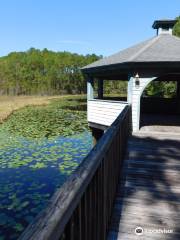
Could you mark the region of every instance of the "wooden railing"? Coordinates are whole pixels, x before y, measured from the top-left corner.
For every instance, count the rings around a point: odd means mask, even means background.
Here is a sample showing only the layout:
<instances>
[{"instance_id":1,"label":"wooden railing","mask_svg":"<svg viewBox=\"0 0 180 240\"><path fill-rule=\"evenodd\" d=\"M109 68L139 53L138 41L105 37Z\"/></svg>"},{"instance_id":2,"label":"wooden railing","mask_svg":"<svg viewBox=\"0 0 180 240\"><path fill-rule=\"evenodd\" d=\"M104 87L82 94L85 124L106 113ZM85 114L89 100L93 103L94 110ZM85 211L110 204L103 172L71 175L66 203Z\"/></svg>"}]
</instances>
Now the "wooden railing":
<instances>
[{"instance_id":1,"label":"wooden railing","mask_svg":"<svg viewBox=\"0 0 180 240\"><path fill-rule=\"evenodd\" d=\"M53 197L50 204L25 231L20 238L22 240L105 240L111 216L113 204L119 179L127 142L130 131L131 122L130 118L131 114L130 106L126 106L124 110L112 125L105 133L88 155L69 179L56 193Z\"/></svg>"}]
</instances>

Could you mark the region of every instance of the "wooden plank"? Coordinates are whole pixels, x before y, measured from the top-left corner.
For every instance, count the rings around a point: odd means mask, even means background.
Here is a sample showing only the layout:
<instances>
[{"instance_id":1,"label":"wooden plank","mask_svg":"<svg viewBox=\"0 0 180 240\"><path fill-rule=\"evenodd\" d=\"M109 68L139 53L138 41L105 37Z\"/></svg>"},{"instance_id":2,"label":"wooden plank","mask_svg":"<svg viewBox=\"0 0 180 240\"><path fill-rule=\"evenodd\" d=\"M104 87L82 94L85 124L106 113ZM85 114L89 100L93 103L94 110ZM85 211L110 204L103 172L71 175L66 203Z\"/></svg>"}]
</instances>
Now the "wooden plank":
<instances>
[{"instance_id":1,"label":"wooden plank","mask_svg":"<svg viewBox=\"0 0 180 240\"><path fill-rule=\"evenodd\" d=\"M115 110L120 110L124 109L126 105L124 104L104 104L100 103L102 104L97 103L93 103L93 104L90 102L88 102L88 109L101 109L99 108L104 109L106 108L108 111L112 109Z\"/></svg>"},{"instance_id":2,"label":"wooden plank","mask_svg":"<svg viewBox=\"0 0 180 240\"><path fill-rule=\"evenodd\" d=\"M91 107L96 106L110 108L118 109L127 106L127 104L123 104L120 102L112 103L114 102L109 101L105 102L97 101L96 102L88 101L88 107L93 106Z\"/></svg>"},{"instance_id":3,"label":"wooden plank","mask_svg":"<svg viewBox=\"0 0 180 240\"><path fill-rule=\"evenodd\" d=\"M120 109L114 109L100 108L89 108L88 110L88 114L94 114L92 113L97 114L98 114L98 113L102 115L107 115L112 114L117 115L115 114L120 114L123 109L124 108Z\"/></svg>"},{"instance_id":4,"label":"wooden plank","mask_svg":"<svg viewBox=\"0 0 180 240\"><path fill-rule=\"evenodd\" d=\"M157 168L157 169L162 171L162 170L166 169L173 170L178 170L178 171L180 170L180 166L179 161L177 161L174 163L170 162L172 161L166 162L164 162L164 160L162 165L162 161L157 161L160 159L153 161L149 161L148 159L148 161L143 159L139 160L140 159L130 159L125 161L129 162L128 163L128 167L130 168L134 168L149 169L153 169Z\"/></svg>"},{"instance_id":5,"label":"wooden plank","mask_svg":"<svg viewBox=\"0 0 180 240\"><path fill-rule=\"evenodd\" d=\"M157 217L160 215L162 216L166 216L166 217L171 219L171 218L175 217L179 219L180 219L179 214L179 209L178 204L168 205L170 204L162 203L158 203L144 206L142 201L138 203L138 201L135 205L133 202L123 201L123 204L118 204L117 202L114 206L114 210L118 212L119 211L123 214L127 214L146 215L150 214L156 218Z\"/></svg>"},{"instance_id":6,"label":"wooden plank","mask_svg":"<svg viewBox=\"0 0 180 240\"><path fill-rule=\"evenodd\" d=\"M162 182L160 182L149 179L149 181L145 181L144 177L139 179L135 178L132 177L127 179L126 180L125 186L138 187L143 187L150 188L156 186L157 189L167 188L167 185L163 185L165 184ZM171 182L170 187L172 189L179 189L177 182Z\"/></svg>"},{"instance_id":7,"label":"wooden plank","mask_svg":"<svg viewBox=\"0 0 180 240\"><path fill-rule=\"evenodd\" d=\"M144 234L141 236L137 236L133 233L134 234L130 233L131 234L121 232L119 233L115 231L111 231L108 236L107 240L153 240L151 239L156 240L173 240L171 239L175 240L180 238L180 236L179 236L175 233L176 234L171 234L164 236L164 234L160 235L161 234L156 235L154 234L144 235Z\"/></svg>"},{"instance_id":8,"label":"wooden plank","mask_svg":"<svg viewBox=\"0 0 180 240\"><path fill-rule=\"evenodd\" d=\"M123 239L130 240L164 240L178 240L180 236L179 234L175 232L175 233L164 234L156 233L143 233L143 235L141 236L137 236L135 233L135 231L131 225L130 227L128 227L121 230L123 231L118 232L118 233L114 231L111 232L111 235L108 236L108 240L125 240ZM112 234L113 232L113 236Z\"/></svg>"},{"instance_id":9,"label":"wooden plank","mask_svg":"<svg viewBox=\"0 0 180 240\"><path fill-rule=\"evenodd\" d=\"M128 160L126 156L126 160L129 162L142 162L142 163L146 162L147 164L149 163L153 163L162 164L160 163L167 164L178 165L180 161L179 159L179 155L177 154L173 154L173 155L169 153L166 154L163 150L162 152L161 150L156 153L151 151L136 151L132 150L129 154ZM145 155L146 157L148 153L148 156L145 160Z\"/></svg>"},{"instance_id":10,"label":"wooden plank","mask_svg":"<svg viewBox=\"0 0 180 240\"><path fill-rule=\"evenodd\" d=\"M135 152L140 152L144 153L143 152L147 155L151 155L151 153L157 154L157 157L160 153L163 154L165 155L163 156L171 156L173 159L173 156L178 156L176 155L180 154L180 149L173 147L171 147L167 149L167 147L161 147L157 149L157 145L156 148L154 145L154 147L152 146L148 148L142 147L144 146L136 145L137 146L133 145L128 145L128 151L130 152L134 151ZM170 152L171 150L173 153L172 155Z\"/></svg>"},{"instance_id":11,"label":"wooden plank","mask_svg":"<svg viewBox=\"0 0 180 240\"><path fill-rule=\"evenodd\" d=\"M88 118L99 118L107 120L111 120L113 119L115 120L120 113L121 112L113 113L109 113L105 112L101 113L102 112L95 112L93 111L88 113Z\"/></svg>"},{"instance_id":12,"label":"wooden plank","mask_svg":"<svg viewBox=\"0 0 180 240\"><path fill-rule=\"evenodd\" d=\"M128 102L124 101L109 100L103 99L92 99L87 102L95 103L99 103L100 105L100 103L104 104L105 103L110 104L114 104L112 103L117 104L123 104L128 105Z\"/></svg>"},{"instance_id":13,"label":"wooden plank","mask_svg":"<svg viewBox=\"0 0 180 240\"><path fill-rule=\"evenodd\" d=\"M158 180L159 180L158 176L151 175L147 175L145 176L142 174L131 174L133 175L129 175L125 178L127 182L128 181L131 181L129 180L136 182L138 184L140 184L145 183L147 187L150 186L155 185L157 181L157 185L158 184ZM159 182L163 181L166 182L166 186L165 184L164 186L168 187L168 185L174 186L174 185L178 186L176 185L180 184L180 179L177 179L177 177L172 177L174 178L170 177L171 178L166 177L166 178L160 180ZM122 181L124 178L125 177L122 177Z\"/></svg>"},{"instance_id":14,"label":"wooden plank","mask_svg":"<svg viewBox=\"0 0 180 240\"><path fill-rule=\"evenodd\" d=\"M123 171L124 175L120 178L125 180L124 186L119 186L116 195L110 229L108 239L123 239L144 239L180 239L179 223L180 221L180 177L180 163L179 159L180 147L180 140L172 137L168 141L167 136L158 141L155 136L150 138L145 136L140 139L136 137L131 138L128 144L127 151L130 151L126 155ZM174 232L172 235L156 234L145 234L142 236L136 236L134 230L136 226L140 226L148 228L172 228Z\"/></svg>"},{"instance_id":15,"label":"wooden plank","mask_svg":"<svg viewBox=\"0 0 180 240\"><path fill-rule=\"evenodd\" d=\"M106 126L111 126L111 125L114 121L114 119L110 120L108 120L101 118L90 118L92 117L88 118L88 121L91 122L99 124Z\"/></svg>"},{"instance_id":16,"label":"wooden plank","mask_svg":"<svg viewBox=\"0 0 180 240\"><path fill-rule=\"evenodd\" d=\"M101 124L106 126L110 126L115 120L118 116L123 110L126 105L124 104L120 104L108 102L89 101L88 104L88 121L91 122Z\"/></svg>"},{"instance_id":17,"label":"wooden plank","mask_svg":"<svg viewBox=\"0 0 180 240\"><path fill-rule=\"evenodd\" d=\"M160 215L153 216L150 214L138 215L134 213L130 213L126 212L128 213L122 213L121 215L117 213L113 213L110 230L117 230L119 227L119 220L120 218L120 223L133 224L136 226L140 225L140 223L142 223L150 225L156 225L156 228L161 227L169 227L174 228L175 224L176 223L180 221L179 217L173 215L173 218L169 218L165 215L158 216Z\"/></svg>"},{"instance_id":18,"label":"wooden plank","mask_svg":"<svg viewBox=\"0 0 180 240\"><path fill-rule=\"evenodd\" d=\"M157 169L151 168L146 168L144 167L140 168L134 167L136 168L130 167L132 168L128 167L125 171L125 173L127 176L134 175L139 175L139 174L144 176L145 177L152 176L156 177L157 176L160 180L160 176L163 175L162 177L165 178L174 179L174 178L178 180L179 174L179 170L177 169L175 170L165 169L164 168L162 172L162 169L155 168ZM180 177L179 180L180 182Z\"/></svg>"}]
</instances>

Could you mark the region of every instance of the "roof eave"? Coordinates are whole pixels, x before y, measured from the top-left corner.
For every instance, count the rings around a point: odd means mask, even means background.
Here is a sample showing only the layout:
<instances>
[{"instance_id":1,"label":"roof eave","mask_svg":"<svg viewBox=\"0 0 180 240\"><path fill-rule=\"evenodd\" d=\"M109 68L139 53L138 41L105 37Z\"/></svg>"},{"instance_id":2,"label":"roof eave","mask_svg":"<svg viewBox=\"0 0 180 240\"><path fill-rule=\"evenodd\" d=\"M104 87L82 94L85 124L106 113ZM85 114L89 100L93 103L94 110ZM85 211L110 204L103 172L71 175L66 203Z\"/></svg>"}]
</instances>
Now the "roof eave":
<instances>
[{"instance_id":1,"label":"roof eave","mask_svg":"<svg viewBox=\"0 0 180 240\"><path fill-rule=\"evenodd\" d=\"M155 75L157 74L176 73L180 73L180 61L176 62L128 62L119 64L115 64L106 66L96 67L85 69L82 70L83 74L91 77L107 79L119 79L119 77L125 80L129 79L128 78L127 75L132 75L137 73L150 73Z\"/></svg>"},{"instance_id":2,"label":"roof eave","mask_svg":"<svg viewBox=\"0 0 180 240\"><path fill-rule=\"evenodd\" d=\"M127 62L114 64L108 65L99 66L95 67L87 68L81 68L81 71L84 73L89 73L103 71L112 70L121 69L125 69L127 70L133 68L131 67L136 67L138 66L142 68L145 67L152 67L152 66L156 68L168 66L173 67L180 67L180 61L154 61L152 62Z\"/></svg>"}]
</instances>

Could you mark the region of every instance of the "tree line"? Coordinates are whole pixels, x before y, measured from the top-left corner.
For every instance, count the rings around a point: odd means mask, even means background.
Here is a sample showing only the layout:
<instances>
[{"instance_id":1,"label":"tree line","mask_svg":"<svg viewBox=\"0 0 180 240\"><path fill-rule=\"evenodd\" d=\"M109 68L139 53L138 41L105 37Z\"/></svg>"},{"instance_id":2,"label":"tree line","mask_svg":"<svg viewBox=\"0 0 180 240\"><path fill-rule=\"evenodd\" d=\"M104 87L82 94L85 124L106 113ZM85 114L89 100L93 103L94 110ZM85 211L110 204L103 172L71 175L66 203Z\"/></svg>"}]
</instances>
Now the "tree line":
<instances>
[{"instance_id":1,"label":"tree line","mask_svg":"<svg viewBox=\"0 0 180 240\"><path fill-rule=\"evenodd\" d=\"M86 82L80 68L95 61L103 57L95 54L81 55L68 52L54 52L46 49L42 50L32 48L25 52L13 52L6 56L0 58L0 95L44 95L67 94L73 94L71 93L80 94L86 92ZM126 83L113 81L109 82L106 81L105 86L106 92L115 92L119 93L120 88L123 92L121 94L126 95ZM170 91L171 93L174 87L173 83L168 85L165 82L157 84L152 82L152 84L147 91L151 95L155 94L158 95L158 88L160 92L164 88L166 88L166 92ZM180 17L177 17L178 21L173 30L173 34L180 37Z\"/></svg>"},{"instance_id":2,"label":"tree line","mask_svg":"<svg viewBox=\"0 0 180 240\"><path fill-rule=\"evenodd\" d=\"M41 51L37 49L32 48L25 52L15 52L11 53L7 56L0 58L0 94L13 95L35 95L33 94L50 95L68 93L68 94L75 93L80 94L86 92L86 83L80 69L84 66L93 62L97 60L101 57L94 54L88 55L83 55L75 54L68 52L55 52L45 49Z\"/></svg>"}]
</instances>

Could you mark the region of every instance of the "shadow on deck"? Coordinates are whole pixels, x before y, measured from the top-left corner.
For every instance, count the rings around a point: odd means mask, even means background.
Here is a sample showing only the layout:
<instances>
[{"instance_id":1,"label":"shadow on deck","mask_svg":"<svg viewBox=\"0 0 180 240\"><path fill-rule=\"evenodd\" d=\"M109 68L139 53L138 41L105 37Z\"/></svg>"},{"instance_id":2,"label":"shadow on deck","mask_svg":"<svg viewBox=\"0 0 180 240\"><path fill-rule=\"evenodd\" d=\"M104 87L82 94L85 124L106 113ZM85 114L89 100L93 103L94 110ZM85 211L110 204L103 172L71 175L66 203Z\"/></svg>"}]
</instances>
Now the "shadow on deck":
<instances>
[{"instance_id":1,"label":"shadow on deck","mask_svg":"<svg viewBox=\"0 0 180 240\"><path fill-rule=\"evenodd\" d=\"M155 240L166 239L171 240L180 239L180 206L179 202L180 198L180 148L180 135L176 135L155 133L139 132L139 134L134 135L129 139L127 152L122 174L121 185L119 185L115 201L115 203L108 236L108 240L120 240L141 239L145 240L151 239ZM173 231L173 233L149 233L146 231L157 230L164 230L164 229ZM141 235L136 235L135 232L136 227L142 227L145 232Z\"/></svg>"}]
</instances>

